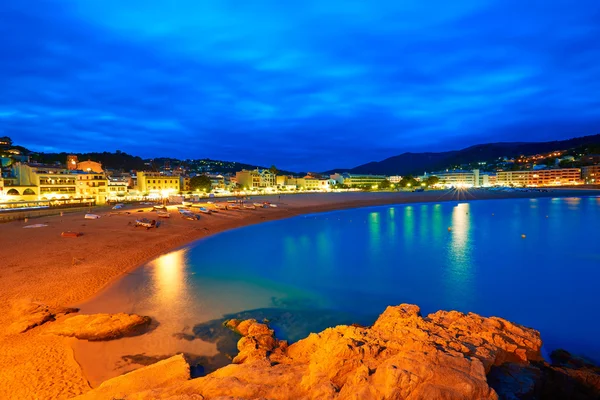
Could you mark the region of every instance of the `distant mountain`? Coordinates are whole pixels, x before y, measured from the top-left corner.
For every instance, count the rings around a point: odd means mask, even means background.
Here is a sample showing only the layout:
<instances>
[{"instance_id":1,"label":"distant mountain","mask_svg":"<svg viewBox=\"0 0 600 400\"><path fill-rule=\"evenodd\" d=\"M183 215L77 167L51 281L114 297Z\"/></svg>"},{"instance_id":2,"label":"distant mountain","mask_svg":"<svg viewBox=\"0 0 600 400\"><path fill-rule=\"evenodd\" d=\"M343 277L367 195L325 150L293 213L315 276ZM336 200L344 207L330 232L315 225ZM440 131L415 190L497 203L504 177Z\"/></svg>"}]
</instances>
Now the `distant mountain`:
<instances>
[{"instance_id":1,"label":"distant mountain","mask_svg":"<svg viewBox=\"0 0 600 400\"><path fill-rule=\"evenodd\" d=\"M349 169L343 169L331 170L330 172L347 172L361 174L402 175L411 174L420 174L448 168L457 165L496 160L501 157L513 158L522 155L530 155L546 153L556 150L565 150L592 145L596 146L600 145L600 134L559 141L541 142L513 142L481 144L472 146L461 150L433 153L405 153L377 162L371 162Z\"/></svg>"}]
</instances>

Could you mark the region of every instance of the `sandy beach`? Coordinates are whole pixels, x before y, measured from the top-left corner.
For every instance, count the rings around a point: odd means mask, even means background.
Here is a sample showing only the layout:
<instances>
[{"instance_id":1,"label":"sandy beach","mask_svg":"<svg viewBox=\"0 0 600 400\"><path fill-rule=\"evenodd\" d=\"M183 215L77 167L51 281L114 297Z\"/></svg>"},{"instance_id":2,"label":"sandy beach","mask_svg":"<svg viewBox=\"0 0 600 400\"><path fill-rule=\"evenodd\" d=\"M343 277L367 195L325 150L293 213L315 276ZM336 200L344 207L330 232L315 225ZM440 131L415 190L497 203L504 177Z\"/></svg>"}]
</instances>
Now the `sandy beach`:
<instances>
[{"instance_id":1,"label":"sandy beach","mask_svg":"<svg viewBox=\"0 0 600 400\"><path fill-rule=\"evenodd\" d=\"M24 333L11 332L11 324L18 318L24 303L38 302L51 306L73 306L90 298L129 271L159 255L193 241L226 230L303 214L374 205L405 203L478 200L510 198L556 197L600 195L600 190L573 189L544 192L509 192L480 190L460 191L434 191L418 193L321 193L259 197L250 201L269 201L279 206L275 208L248 210L230 210L204 216L198 221L191 221L180 218L174 206L170 206L171 218L162 220L159 229L136 228L134 222L136 218L158 219L148 206L140 212L133 208L127 208L114 215L109 208L96 212L102 217L96 220L85 220L83 212L32 219L27 222L16 221L0 224L0 248L2 252L0 269L0 398L5 399L65 399L90 391L90 385L73 355L72 340L45 333L48 324L36 327ZM74 238L60 236L63 231L82 232L82 236ZM22 227L33 224L42 224L47 226L29 229Z\"/></svg>"}]
</instances>

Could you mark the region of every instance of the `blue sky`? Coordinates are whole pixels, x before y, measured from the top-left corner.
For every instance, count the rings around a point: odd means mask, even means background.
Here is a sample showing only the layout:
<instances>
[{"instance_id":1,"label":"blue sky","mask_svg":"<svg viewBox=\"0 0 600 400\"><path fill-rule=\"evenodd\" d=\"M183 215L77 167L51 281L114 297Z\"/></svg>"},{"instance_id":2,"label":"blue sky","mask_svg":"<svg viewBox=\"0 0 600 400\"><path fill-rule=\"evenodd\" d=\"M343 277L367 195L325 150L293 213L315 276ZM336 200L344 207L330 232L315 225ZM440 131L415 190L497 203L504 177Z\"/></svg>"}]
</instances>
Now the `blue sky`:
<instances>
[{"instance_id":1,"label":"blue sky","mask_svg":"<svg viewBox=\"0 0 600 400\"><path fill-rule=\"evenodd\" d=\"M514 1L333 1L129 0L3 0L0 6L0 130L18 143L39 151L113 151L117 149L145 157L162 156L235 160L294 170L318 170L354 166L409 151L443 151L494 141L543 141L600 133L600 1Z\"/></svg>"}]
</instances>

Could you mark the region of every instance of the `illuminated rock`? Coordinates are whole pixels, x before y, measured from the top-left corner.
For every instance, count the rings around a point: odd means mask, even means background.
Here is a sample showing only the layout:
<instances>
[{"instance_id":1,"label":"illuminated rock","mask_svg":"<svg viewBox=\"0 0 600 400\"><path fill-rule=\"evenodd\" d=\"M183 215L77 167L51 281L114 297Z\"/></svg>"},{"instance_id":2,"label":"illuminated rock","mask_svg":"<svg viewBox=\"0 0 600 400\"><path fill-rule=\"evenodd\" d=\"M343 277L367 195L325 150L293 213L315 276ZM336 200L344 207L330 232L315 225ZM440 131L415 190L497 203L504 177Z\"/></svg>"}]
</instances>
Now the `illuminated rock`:
<instances>
[{"instance_id":1,"label":"illuminated rock","mask_svg":"<svg viewBox=\"0 0 600 400\"><path fill-rule=\"evenodd\" d=\"M23 333L37 326L39 326L49 321L53 321L57 318L64 315L77 312L78 308L56 307L51 307L41 303L24 301L20 301L13 304L12 311L15 321L9 326L8 331L10 333Z\"/></svg>"},{"instance_id":2,"label":"illuminated rock","mask_svg":"<svg viewBox=\"0 0 600 400\"><path fill-rule=\"evenodd\" d=\"M151 392L160 388L179 385L184 383L190 378L189 366L182 355L177 355L148 366L111 379L103 383L98 387L91 391L75 398L80 400L87 399L129 399L128 394L142 392ZM199 394L179 397L181 399L204 399ZM149 394L146 398L153 398Z\"/></svg>"},{"instance_id":3,"label":"illuminated rock","mask_svg":"<svg viewBox=\"0 0 600 400\"><path fill-rule=\"evenodd\" d=\"M126 398L143 399L191 398L195 395L208 399L228 396L243 399L265 398L274 399L306 398L311 399L437 399L498 399L498 394L488 385L487 375L491 368L508 362L523 366L540 359L541 340L537 331L514 324L499 318L486 318L473 314L440 311L423 318L417 306L405 304L395 307L388 307L372 327L342 326L327 329L318 334L312 334L288 347L286 342L275 339L272 330L254 320L242 321L236 320L228 321L225 325L245 336L238 342L239 353L231 364L203 377L156 390L130 391ZM92 390L87 398L96 398ZM115 397L117 393L104 392Z\"/></svg>"},{"instance_id":4,"label":"illuminated rock","mask_svg":"<svg viewBox=\"0 0 600 400\"><path fill-rule=\"evenodd\" d=\"M48 333L80 339L94 341L116 339L125 336L129 336L141 333L150 325L151 320L149 317L132 314L118 313L120 314L104 314L80 315L64 319L53 324L47 331Z\"/></svg>"}]
</instances>

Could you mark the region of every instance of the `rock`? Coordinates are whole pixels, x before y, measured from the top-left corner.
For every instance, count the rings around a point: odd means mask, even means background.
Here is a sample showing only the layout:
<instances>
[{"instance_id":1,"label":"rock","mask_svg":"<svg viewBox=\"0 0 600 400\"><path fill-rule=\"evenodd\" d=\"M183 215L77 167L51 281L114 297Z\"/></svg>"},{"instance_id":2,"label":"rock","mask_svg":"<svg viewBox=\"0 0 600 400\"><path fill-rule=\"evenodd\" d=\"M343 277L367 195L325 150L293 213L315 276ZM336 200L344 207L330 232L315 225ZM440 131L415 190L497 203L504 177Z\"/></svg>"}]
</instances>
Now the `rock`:
<instances>
[{"instance_id":1,"label":"rock","mask_svg":"<svg viewBox=\"0 0 600 400\"><path fill-rule=\"evenodd\" d=\"M309 336L289 346L285 341L277 340L269 327L254 320L229 320L223 325L243 335L237 344L239 353L231 364L217 370L206 376L157 389L114 393L104 392L114 397L119 394L128 399L187 399L194 395L207 399L227 398L246 399L412 399L489 399L544 398L547 377L562 367L545 365L540 355L541 341L537 331L497 318L485 318L475 314L441 311L422 317L418 306L403 304L395 307L388 307L372 327L350 326L337 326ZM582 377L589 372L587 366L577 372ZM587 382L594 381L591 375L586 375ZM569 392L576 397L580 392Z\"/></svg>"},{"instance_id":2,"label":"rock","mask_svg":"<svg viewBox=\"0 0 600 400\"><path fill-rule=\"evenodd\" d=\"M53 321L59 317L70 313L74 313L80 311L76 308L70 308L58 306L52 307L36 302L20 301L13 304L12 312L14 316L15 320L8 328L8 333L23 333L37 326L39 326L49 321Z\"/></svg>"},{"instance_id":3,"label":"rock","mask_svg":"<svg viewBox=\"0 0 600 400\"><path fill-rule=\"evenodd\" d=\"M243 336L238 342L237 346L239 353L232 361L235 365L255 360L270 360L272 356L274 362L279 362L278 358L282 357L287 347L287 341L277 340L274 336L274 331L265 324L259 323L254 319L241 321L236 319L225 321L225 326Z\"/></svg>"},{"instance_id":4,"label":"rock","mask_svg":"<svg viewBox=\"0 0 600 400\"><path fill-rule=\"evenodd\" d=\"M553 364L541 363L539 366L544 375L541 399L570 399L575 400L600 399L600 367L594 364L589 360L575 356L564 350L556 350L549 355Z\"/></svg>"},{"instance_id":5,"label":"rock","mask_svg":"<svg viewBox=\"0 0 600 400\"><path fill-rule=\"evenodd\" d=\"M125 336L129 336L141 333L146 328L150 325L151 320L150 317L131 314L120 313L118 314L104 314L80 315L68 318L57 322L46 332L58 335L73 337L80 339L92 341L107 340L116 339Z\"/></svg>"},{"instance_id":6,"label":"rock","mask_svg":"<svg viewBox=\"0 0 600 400\"><path fill-rule=\"evenodd\" d=\"M91 399L130 399L129 394L148 391L151 392L164 387L181 384L189 379L189 366L182 355L177 355L142 368L106 381L96 388L82 395L75 398L80 400ZM179 397L169 397L173 399L204 399L200 394L185 394L185 396Z\"/></svg>"},{"instance_id":7,"label":"rock","mask_svg":"<svg viewBox=\"0 0 600 400\"><path fill-rule=\"evenodd\" d=\"M504 400L536 400L540 398L543 382L543 374L541 370L535 366L512 363L507 363L501 366L493 366L488 376L488 382L491 387L495 389L500 398Z\"/></svg>"}]
</instances>

